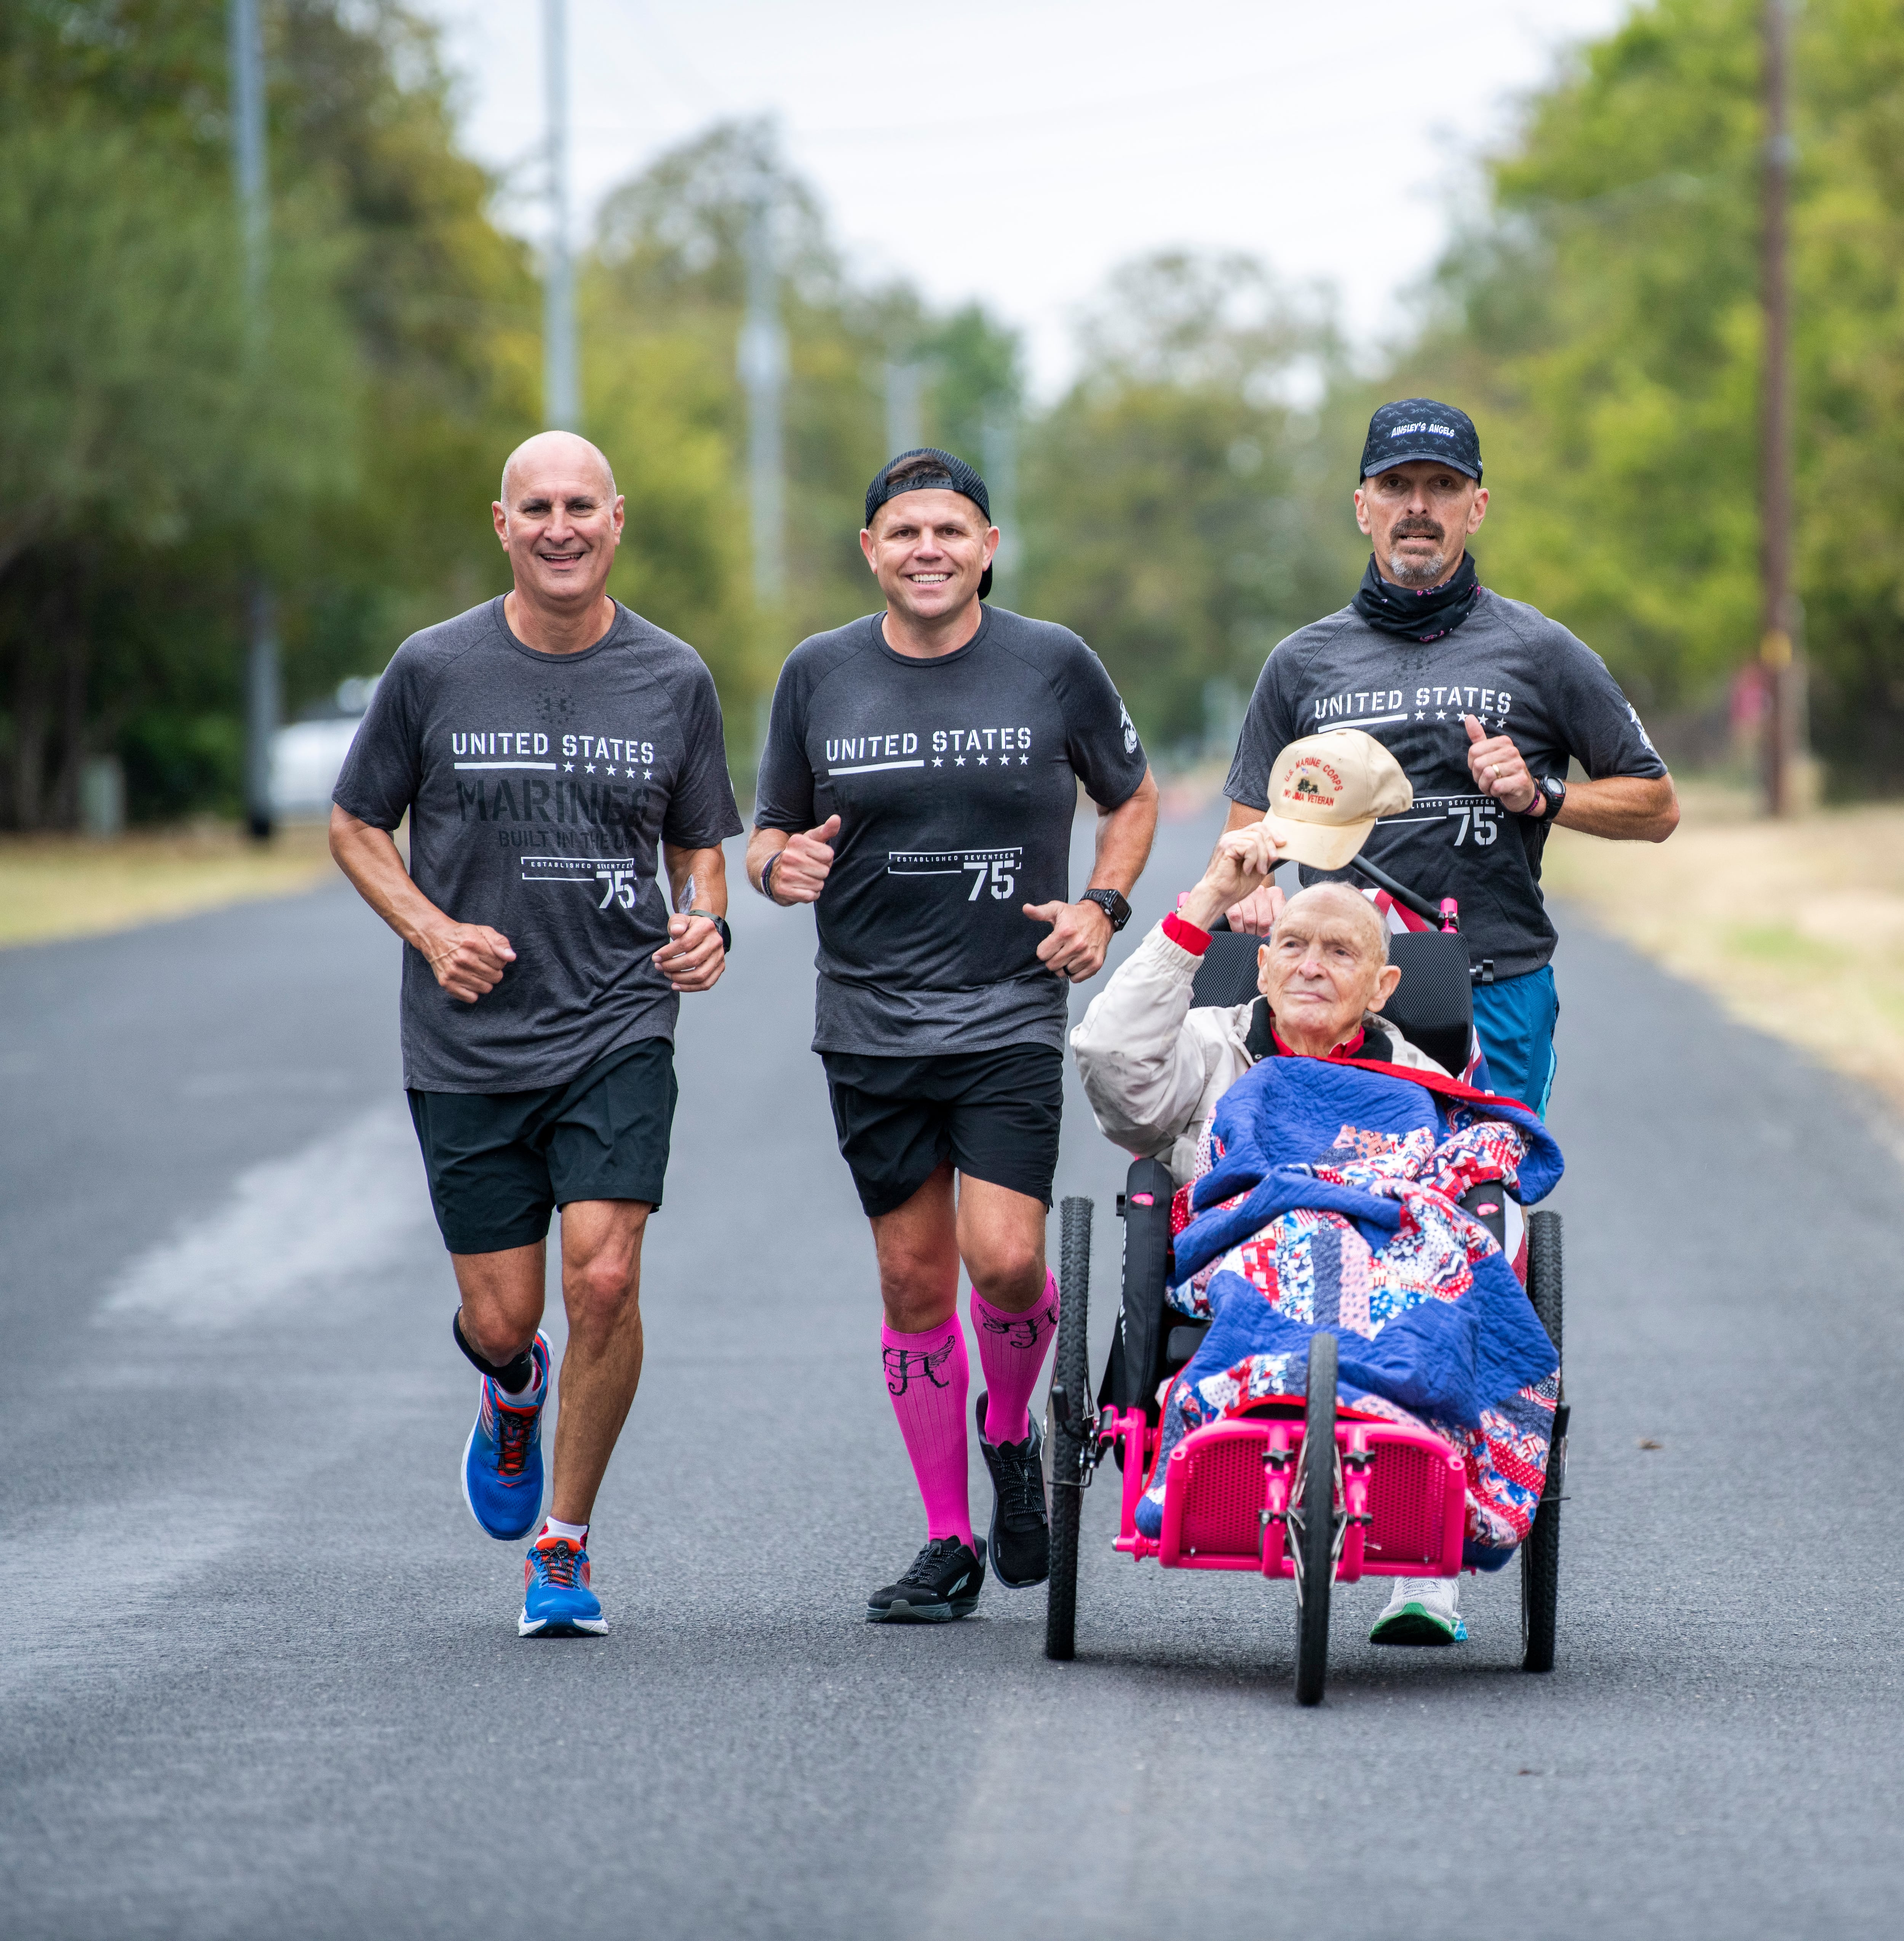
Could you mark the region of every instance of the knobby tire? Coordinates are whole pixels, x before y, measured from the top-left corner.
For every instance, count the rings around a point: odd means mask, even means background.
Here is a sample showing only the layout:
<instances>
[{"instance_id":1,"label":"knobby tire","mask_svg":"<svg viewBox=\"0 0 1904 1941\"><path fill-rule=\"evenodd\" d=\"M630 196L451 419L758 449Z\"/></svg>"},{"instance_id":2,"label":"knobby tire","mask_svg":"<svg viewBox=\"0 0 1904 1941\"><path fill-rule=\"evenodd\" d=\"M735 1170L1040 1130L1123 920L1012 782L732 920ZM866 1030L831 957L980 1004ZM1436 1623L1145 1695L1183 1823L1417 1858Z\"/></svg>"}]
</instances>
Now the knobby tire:
<instances>
[{"instance_id":1,"label":"knobby tire","mask_svg":"<svg viewBox=\"0 0 1904 1941\"><path fill-rule=\"evenodd\" d=\"M1053 1387L1063 1389L1067 1405L1062 1420L1056 1408L1047 1409L1047 1444L1051 1452L1050 1540L1045 1650L1049 1659L1068 1661L1074 1655L1077 1579L1083 1490L1079 1486L1086 1439L1075 1430L1085 1424L1090 1406L1088 1330L1093 1201L1075 1195L1065 1199L1061 1209L1060 1319L1054 1355Z\"/></svg>"},{"instance_id":2,"label":"knobby tire","mask_svg":"<svg viewBox=\"0 0 1904 1941\"><path fill-rule=\"evenodd\" d=\"M1300 1537L1302 1570L1294 1694L1298 1704L1311 1707L1321 1703L1326 1682L1331 1599L1334 1571L1335 1436L1338 1352L1334 1335L1319 1331L1310 1337L1307 1378L1305 1435L1301 1457L1303 1475L1303 1526Z\"/></svg>"}]
</instances>

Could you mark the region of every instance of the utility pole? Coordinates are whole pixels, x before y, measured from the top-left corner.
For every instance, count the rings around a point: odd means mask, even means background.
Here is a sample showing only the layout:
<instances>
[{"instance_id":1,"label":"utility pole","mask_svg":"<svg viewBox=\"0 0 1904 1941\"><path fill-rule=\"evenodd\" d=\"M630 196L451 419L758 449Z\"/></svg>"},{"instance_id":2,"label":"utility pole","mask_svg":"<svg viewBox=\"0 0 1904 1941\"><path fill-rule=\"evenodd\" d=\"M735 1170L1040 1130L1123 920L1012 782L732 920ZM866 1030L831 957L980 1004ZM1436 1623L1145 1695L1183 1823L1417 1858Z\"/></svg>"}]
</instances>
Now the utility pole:
<instances>
[{"instance_id":1,"label":"utility pole","mask_svg":"<svg viewBox=\"0 0 1904 1941\"><path fill-rule=\"evenodd\" d=\"M993 563L995 601L1004 595L1019 598L1016 578L1022 553L1016 523L1016 481L1019 420L1016 402L1009 396L995 399L986 408L981 423L982 463L991 507L992 522L1001 530L1000 542Z\"/></svg>"},{"instance_id":2,"label":"utility pole","mask_svg":"<svg viewBox=\"0 0 1904 1941\"><path fill-rule=\"evenodd\" d=\"M581 412L576 344L570 200L570 129L566 0L542 0L550 228L545 286L545 419L548 427L579 431Z\"/></svg>"},{"instance_id":3,"label":"utility pole","mask_svg":"<svg viewBox=\"0 0 1904 1941\"><path fill-rule=\"evenodd\" d=\"M1796 146L1788 129L1792 0L1762 0L1763 86L1766 133L1763 161L1762 253L1763 360L1761 402L1762 631L1760 656L1765 684L1763 769L1766 810L1774 818L1790 815L1796 806L1794 772L1799 737L1802 672L1794 646L1797 614L1791 583L1792 505L1790 308L1788 255L1789 193Z\"/></svg>"},{"instance_id":4,"label":"utility pole","mask_svg":"<svg viewBox=\"0 0 1904 1941\"><path fill-rule=\"evenodd\" d=\"M749 466L755 591L757 604L770 610L781 600L785 585L782 436L783 395L787 365L786 339L779 320L774 229L775 200L772 179L763 167L756 177L749 215L746 249L746 314L738 344L738 371L747 391L749 411Z\"/></svg>"},{"instance_id":5,"label":"utility pole","mask_svg":"<svg viewBox=\"0 0 1904 1941\"><path fill-rule=\"evenodd\" d=\"M249 353L255 372L266 351L268 246L268 190L266 164L264 84L258 0L228 0L228 22L233 160L244 262ZM270 784L272 746L280 713L279 656L273 591L261 571L252 570L247 586L248 643L246 680L244 787L247 830L255 840L267 841L274 830Z\"/></svg>"},{"instance_id":6,"label":"utility pole","mask_svg":"<svg viewBox=\"0 0 1904 1941\"><path fill-rule=\"evenodd\" d=\"M887 459L921 445L924 365L915 359L891 359L885 364L885 382Z\"/></svg>"}]
</instances>

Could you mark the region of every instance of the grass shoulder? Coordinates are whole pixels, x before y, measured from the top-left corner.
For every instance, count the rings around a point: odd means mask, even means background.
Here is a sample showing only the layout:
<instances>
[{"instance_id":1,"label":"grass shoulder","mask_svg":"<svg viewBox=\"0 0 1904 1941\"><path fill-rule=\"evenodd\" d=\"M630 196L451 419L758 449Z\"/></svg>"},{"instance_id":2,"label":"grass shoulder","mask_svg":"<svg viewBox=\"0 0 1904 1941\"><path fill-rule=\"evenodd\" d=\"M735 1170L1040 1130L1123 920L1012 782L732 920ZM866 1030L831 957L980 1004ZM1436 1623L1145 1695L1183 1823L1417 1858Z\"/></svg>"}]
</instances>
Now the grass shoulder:
<instances>
[{"instance_id":1,"label":"grass shoulder","mask_svg":"<svg viewBox=\"0 0 1904 1941\"><path fill-rule=\"evenodd\" d=\"M1715 996L1737 1018L1802 1047L1904 1108L1904 804L1816 810L1784 822L1765 820L1744 793L1694 781L1680 786L1683 815L1679 830L1663 845L1606 842L1561 828L1549 838L1542 875L1547 891L1584 906L1599 924Z\"/></svg>"},{"instance_id":2,"label":"grass shoulder","mask_svg":"<svg viewBox=\"0 0 1904 1941\"><path fill-rule=\"evenodd\" d=\"M297 894L336 876L321 824L289 824L267 844L254 844L229 825L208 822L181 829L131 834L105 842L65 836L0 836L0 948L115 931L246 900Z\"/></svg>"}]
</instances>

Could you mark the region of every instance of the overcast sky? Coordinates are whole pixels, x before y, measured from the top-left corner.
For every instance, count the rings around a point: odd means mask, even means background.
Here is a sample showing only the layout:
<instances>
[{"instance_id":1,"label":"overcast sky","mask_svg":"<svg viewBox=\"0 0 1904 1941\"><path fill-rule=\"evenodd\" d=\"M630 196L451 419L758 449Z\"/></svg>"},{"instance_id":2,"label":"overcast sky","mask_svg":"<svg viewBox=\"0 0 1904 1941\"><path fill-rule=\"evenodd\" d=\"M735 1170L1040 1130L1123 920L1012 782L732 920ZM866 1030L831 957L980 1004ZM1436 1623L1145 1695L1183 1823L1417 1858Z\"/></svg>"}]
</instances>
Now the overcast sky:
<instances>
[{"instance_id":1,"label":"overcast sky","mask_svg":"<svg viewBox=\"0 0 1904 1941\"><path fill-rule=\"evenodd\" d=\"M1115 264L1143 251L1178 243L1249 250L1288 277L1333 283L1355 338L1367 344L1397 327L1396 296L1433 261L1471 160L1510 126L1515 98L1546 78L1566 45L1603 32L1627 11L1630 0L1367 0L1335 7L1278 1L961 0L932 10L806 0L568 0L575 187L583 224L602 193L714 119L772 114L792 164L818 188L860 269L903 272L943 304L976 297L1025 331L1039 389L1060 384L1070 364L1071 318ZM542 70L538 0L420 0L447 26L449 57L465 79L466 140L492 164L521 164L543 139ZM527 204L504 212L527 231L542 219Z\"/></svg>"}]
</instances>

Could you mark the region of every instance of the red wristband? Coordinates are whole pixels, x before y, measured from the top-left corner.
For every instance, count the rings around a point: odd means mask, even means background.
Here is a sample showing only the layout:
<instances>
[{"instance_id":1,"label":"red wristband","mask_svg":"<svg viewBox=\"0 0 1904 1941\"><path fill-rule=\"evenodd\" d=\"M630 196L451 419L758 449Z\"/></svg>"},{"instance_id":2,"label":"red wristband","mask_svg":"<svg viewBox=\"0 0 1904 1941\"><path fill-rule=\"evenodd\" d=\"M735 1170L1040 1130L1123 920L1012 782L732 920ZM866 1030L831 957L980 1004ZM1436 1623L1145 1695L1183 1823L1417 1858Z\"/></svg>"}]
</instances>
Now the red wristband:
<instances>
[{"instance_id":1,"label":"red wristband","mask_svg":"<svg viewBox=\"0 0 1904 1941\"><path fill-rule=\"evenodd\" d=\"M1173 911L1163 919L1162 927L1164 934L1178 946L1193 955L1200 956L1206 952L1211 941L1211 934L1190 924Z\"/></svg>"}]
</instances>

